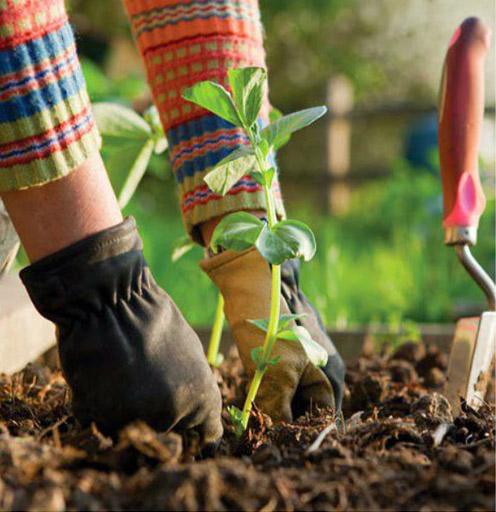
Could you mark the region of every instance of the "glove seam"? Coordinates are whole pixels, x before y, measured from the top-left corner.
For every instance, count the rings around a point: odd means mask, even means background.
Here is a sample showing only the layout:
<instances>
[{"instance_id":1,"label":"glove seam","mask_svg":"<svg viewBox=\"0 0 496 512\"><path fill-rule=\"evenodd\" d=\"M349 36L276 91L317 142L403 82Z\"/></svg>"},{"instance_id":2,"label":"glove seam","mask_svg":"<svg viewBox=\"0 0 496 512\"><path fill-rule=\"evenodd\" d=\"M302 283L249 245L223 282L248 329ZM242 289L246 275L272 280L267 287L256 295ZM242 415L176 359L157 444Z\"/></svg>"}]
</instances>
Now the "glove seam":
<instances>
[{"instance_id":1,"label":"glove seam","mask_svg":"<svg viewBox=\"0 0 496 512\"><path fill-rule=\"evenodd\" d=\"M70 245L33 263L21 272L21 276L24 274L52 272L54 269L59 270L65 267L67 262L84 254L94 254L110 243L114 243L125 239L125 237L131 236L136 233L137 229L135 223L133 226L123 226L124 223L128 223L130 218L126 218L123 222L109 228L93 234ZM105 237L105 231L116 229L124 229L128 228L128 232L111 234L111 238L107 238L100 241L91 241L91 238Z\"/></svg>"}]
</instances>

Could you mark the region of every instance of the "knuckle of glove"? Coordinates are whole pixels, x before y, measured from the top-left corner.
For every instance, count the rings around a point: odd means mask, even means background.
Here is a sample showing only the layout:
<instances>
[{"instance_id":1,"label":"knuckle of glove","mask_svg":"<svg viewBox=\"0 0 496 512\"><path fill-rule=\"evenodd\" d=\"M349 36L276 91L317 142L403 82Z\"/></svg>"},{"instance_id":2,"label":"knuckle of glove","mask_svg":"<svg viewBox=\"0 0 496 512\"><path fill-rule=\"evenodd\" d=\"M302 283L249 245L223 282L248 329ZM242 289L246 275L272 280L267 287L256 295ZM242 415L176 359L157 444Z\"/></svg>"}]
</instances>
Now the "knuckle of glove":
<instances>
[{"instance_id":1,"label":"knuckle of glove","mask_svg":"<svg viewBox=\"0 0 496 512\"><path fill-rule=\"evenodd\" d=\"M344 362L335 347L327 333L319 313L313 305L299 288L299 278L300 260L290 260L282 265L282 293L286 300L290 308L292 313L299 314L303 313L306 315L296 322L308 330L312 338L323 347L325 348L328 354L328 361L325 367L320 369L320 373L325 375L331 384L334 397L335 405L337 412L341 408L344 384L345 370Z\"/></svg>"}]
</instances>

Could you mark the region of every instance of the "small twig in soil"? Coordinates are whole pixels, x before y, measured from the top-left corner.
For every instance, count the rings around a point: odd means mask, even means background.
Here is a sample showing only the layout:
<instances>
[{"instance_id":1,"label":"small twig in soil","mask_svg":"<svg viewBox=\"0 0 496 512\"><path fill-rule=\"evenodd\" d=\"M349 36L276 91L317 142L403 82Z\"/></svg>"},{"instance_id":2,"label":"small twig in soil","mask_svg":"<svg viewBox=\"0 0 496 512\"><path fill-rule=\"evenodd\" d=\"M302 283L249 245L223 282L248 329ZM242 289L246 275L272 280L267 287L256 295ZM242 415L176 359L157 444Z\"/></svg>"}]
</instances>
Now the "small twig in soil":
<instances>
[{"instance_id":1,"label":"small twig in soil","mask_svg":"<svg viewBox=\"0 0 496 512\"><path fill-rule=\"evenodd\" d=\"M482 439L470 444L459 444L453 445L457 448L462 449L470 449L492 442L494 442L494 438L490 437L488 438Z\"/></svg>"},{"instance_id":2,"label":"small twig in soil","mask_svg":"<svg viewBox=\"0 0 496 512\"><path fill-rule=\"evenodd\" d=\"M277 504L277 500L273 497L271 497L267 504L263 506L260 510L260 512L272 512L276 510Z\"/></svg>"},{"instance_id":3,"label":"small twig in soil","mask_svg":"<svg viewBox=\"0 0 496 512\"><path fill-rule=\"evenodd\" d=\"M331 424L324 428L324 430L320 433L316 439L310 446L306 451L305 453L307 456L312 453L319 449L320 446L326 437L329 433L335 430L337 430L337 427L335 422L331 423Z\"/></svg>"},{"instance_id":4,"label":"small twig in soil","mask_svg":"<svg viewBox=\"0 0 496 512\"><path fill-rule=\"evenodd\" d=\"M284 504L285 509L290 512L294 512L294 508L291 501L292 490L288 489L287 480L282 478L275 478L274 483L275 487L282 499Z\"/></svg>"},{"instance_id":5,"label":"small twig in soil","mask_svg":"<svg viewBox=\"0 0 496 512\"><path fill-rule=\"evenodd\" d=\"M434 448L440 446L447 433L450 431L453 425L452 423L441 423L436 429L433 435L434 444Z\"/></svg>"},{"instance_id":6,"label":"small twig in soil","mask_svg":"<svg viewBox=\"0 0 496 512\"><path fill-rule=\"evenodd\" d=\"M57 425L56 424L53 428L52 433L54 444L56 448L60 450L62 447L59 430Z\"/></svg>"},{"instance_id":7,"label":"small twig in soil","mask_svg":"<svg viewBox=\"0 0 496 512\"><path fill-rule=\"evenodd\" d=\"M44 436L53 431L63 424L69 419L70 415L66 415L54 424L44 430L38 435L37 440L38 441L40 441ZM60 442L60 438L59 436L59 440Z\"/></svg>"}]
</instances>

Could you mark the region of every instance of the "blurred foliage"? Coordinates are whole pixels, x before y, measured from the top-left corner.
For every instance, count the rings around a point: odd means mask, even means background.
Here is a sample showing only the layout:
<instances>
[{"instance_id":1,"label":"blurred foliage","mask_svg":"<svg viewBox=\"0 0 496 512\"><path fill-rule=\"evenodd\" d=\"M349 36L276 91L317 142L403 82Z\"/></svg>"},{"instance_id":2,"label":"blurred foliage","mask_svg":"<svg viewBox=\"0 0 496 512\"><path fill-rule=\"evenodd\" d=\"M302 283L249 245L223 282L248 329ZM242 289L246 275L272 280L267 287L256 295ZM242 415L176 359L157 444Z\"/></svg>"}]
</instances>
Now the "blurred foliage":
<instances>
[{"instance_id":1,"label":"blurred foliage","mask_svg":"<svg viewBox=\"0 0 496 512\"><path fill-rule=\"evenodd\" d=\"M130 75L120 78L115 78L111 79L106 76L101 67L89 59L84 57L80 59L90 99L93 103L98 102L107 101L120 103L127 106L131 106L134 100L144 95L147 88L146 82L142 72L136 72L136 74Z\"/></svg>"},{"instance_id":2,"label":"blurred foliage","mask_svg":"<svg viewBox=\"0 0 496 512\"><path fill-rule=\"evenodd\" d=\"M354 82L356 95L358 99L368 90L379 87L386 81L379 65L361 56L358 43L377 30L374 26L368 25L353 15L361 2L356 0L268 0L260 1L263 22L267 36L265 42L268 63L271 92L271 100L284 111L298 108L305 104L319 103L325 98L327 81L332 74L343 73Z\"/></svg>"},{"instance_id":3,"label":"blurred foliage","mask_svg":"<svg viewBox=\"0 0 496 512\"><path fill-rule=\"evenodd\" d=\"M121 78L109 79L98 65L88 59L82 58L81 63L90 99L93 103L106 102L117 103L130 108L135 107L136 100L142 97L147 89L146 83L142 74L131 75ZM122 162L127 165L136 159L139 148L132 144L128 145L105 143L105 137L102 151L112 183L119 189L122 184ZM147 172L164 181L173 179L168 152L164 154L152 153L148 167ZM145 102L144 106L148 108L149 104Z\"/></svg>"},{"instance_id":4,"label":"blurred foliage","mask_svg":"<svg viewBox=\"0 0 496 512\"><path fill-rule=\"evenodd\" d=\"M154 154L158 155L167 150L168 146L158 112L154 106L149 107L141 116L132 109L115 102L99 102L92 105L96 123L102 137L103 146L106 156L105 161L107 170L121 209L125 207L134 194L142 179L150 166L150 159Z\"/></svg>"},{"instance_id":5,"label":"blurred foliage","mask_svg":"<svg viewBox=\"0 0 496 512\"><path fill-rule=\"evenodd\" d=\"M457 25L467 16L480 16L490 27L494 27L495 5L493 0L479 0L475 2L454 2L450 0L418 0L407 2L395 0L362 1L357 0L259 0L266 36L265 43L273 103L285 111L295 110L309 104L321 103L324 98L327 80L332 74L343 73L351 79L355 86L357 104L391 101L402 102L408 101L431 104L435 102L446 47ZM106 60L107 47L115 37L132 37L121 0L68 0L71 19L81 37L78 48L100 64ZM494 103L494 50L491 49L486 62L487 101Z\"/></svg>"},{"instance_id":6,"label":"blurred foliage","mask_svg":"<svg viewBox=\"0 0 496 512\"><path fill-rule=\"evenodd\" d=\"M78 26L79 30L84 32L97 38L104 39L117 34L130 34L130 31L122 0L66 0L67 8L73 22Z\"/></svg>"},{"instance_id":7,"label":"blurred foliage","mask_svg":"<svg viewBox=\"0 0 496 512\"><path fill-rule=\"evenodd\" d=\"M360 42L378 31L377 27L356 16L356 11L359 7L360 0L264 0L260 2L262 20L266 34L265 45L273 103L285 111L295 110L303 106L315 103L321 103L324 98L328 78L334 73L342 73L351 78L355 86L358 100L366 91L380 88L386 81L378 63L361 56ZM102 64L112 38L118 35L132 37L122 5L121 0L69 0L71 19L75 25L77 32L83 35L79 43L80 51Z\"/></svg>"},{"instance_id":8,"label":"blurred foliage","mask_svg":"<svg viewBox=\"0 0 496 512\"><path fill-rule=\"evenodd\" d=\"M344 326L353 323L387 323L405 319L423 322L452 321L459 307L484 307L484 296L462 267L452 249L443 245L442 201L439 176L415 169L399 161L390 178L374 182L355 191L349 213L342 220L319 218L315 229L319 247L316 258L304 267L304 283L321 310L327 322ZM495 233L494 199L488 202L486 214L481 219L478 245L472 250L481 263L494 277L495 259Z\"/></svg>"}]
</instances>

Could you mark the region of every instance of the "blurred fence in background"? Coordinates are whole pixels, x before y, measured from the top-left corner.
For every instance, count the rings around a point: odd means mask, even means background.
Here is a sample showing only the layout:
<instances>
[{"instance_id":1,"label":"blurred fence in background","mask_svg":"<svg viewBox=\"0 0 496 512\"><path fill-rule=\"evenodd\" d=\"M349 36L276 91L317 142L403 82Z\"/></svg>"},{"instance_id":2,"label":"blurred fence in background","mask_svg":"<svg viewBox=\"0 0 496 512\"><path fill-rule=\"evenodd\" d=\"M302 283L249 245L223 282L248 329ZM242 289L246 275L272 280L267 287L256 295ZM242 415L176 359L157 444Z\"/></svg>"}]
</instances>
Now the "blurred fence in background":
<instances>
[{"instance_id":1,"label":"blurred fence in background","mask_svg":"<svg viewBox=\"0 0 496 512\"><path fill-rule=\"evenodd\" d=\"M314 133L305 140L294 140L289 157L280 156L281 169L288 173L288 188L294 181L296 186L303 182L309 182L321 192L321 205L327 213L340 216L349 210L353 189L371 180L388 177L397 160L404 159L420 172L437 173L437 106L433 104L420 104L401 102L377 104L371 107L354 107L354 85L344 74L329 78L327 90L327 105L330 110L325 122L313 129ZM494 198L495 176L495 105L486 105L482 140L480 149L481 161L481 178L489 198ZM307 151L310 137L314 141L324 141L326 146ZM326 137L316 136L317 130L326 130Z\"/></svg>"}]
</instances>

